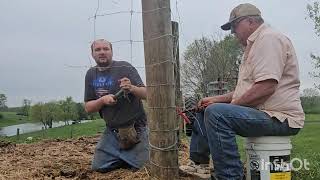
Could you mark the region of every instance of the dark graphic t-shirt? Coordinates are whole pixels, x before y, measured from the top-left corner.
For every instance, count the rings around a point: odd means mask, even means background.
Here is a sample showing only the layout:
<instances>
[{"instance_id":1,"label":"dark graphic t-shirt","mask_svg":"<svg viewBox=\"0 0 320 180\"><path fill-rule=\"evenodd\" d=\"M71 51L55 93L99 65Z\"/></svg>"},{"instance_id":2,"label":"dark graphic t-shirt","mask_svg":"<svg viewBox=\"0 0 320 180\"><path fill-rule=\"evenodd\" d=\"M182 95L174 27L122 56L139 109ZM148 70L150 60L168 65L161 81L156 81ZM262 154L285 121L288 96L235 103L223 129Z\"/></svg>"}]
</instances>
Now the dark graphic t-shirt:
<instances>
[{"instance_id":1,"label":"dark graphic t-shirt","mask_svg":"<svg viewBox=\"0 0 320 180\"><path fill-rule=\"evenodd\" d=\"M132 84L136 86L144 86L144 85L136 69L132 65L127 62L123 61L113 61L111 67L106 69L102 71L96 67L90 68L87 72L85 79L85 92L84 101L96 100L104 95L111 94L115 95L120 89L120 83L117 81L125 77L129 78ZM134 94L129 93L126 97L122 96L118 99L115 105L104 105L100 111L108 127L115 128L125 127L134 124L141 127L146 125L146 118L144 109L141 100L133 95Z\"/></svg>"}]
</instances>

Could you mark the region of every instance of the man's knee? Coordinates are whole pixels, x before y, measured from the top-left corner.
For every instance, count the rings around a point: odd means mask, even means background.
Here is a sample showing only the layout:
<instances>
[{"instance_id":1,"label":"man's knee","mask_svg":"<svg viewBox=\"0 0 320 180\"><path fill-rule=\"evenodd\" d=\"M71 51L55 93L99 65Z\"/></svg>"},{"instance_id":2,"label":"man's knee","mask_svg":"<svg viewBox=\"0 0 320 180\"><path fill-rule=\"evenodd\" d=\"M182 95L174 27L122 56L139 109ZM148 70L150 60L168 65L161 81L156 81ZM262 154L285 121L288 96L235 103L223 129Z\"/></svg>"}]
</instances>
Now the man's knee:
<instances>
[{"instance_id":1,"label":"man's knee","mask_svg":"<svg viewBox=\"0 0 320 180\"><path fill-rule=\"evenodd\" d=\"M91 168L94 172L95 171L103 173L109 172L116 169L121 168L127 168L132 167L121 159L113 159L113 160L105 158L105 155L104 157L100 156L100 158L98 158L95 156L92 162Z\"/></svg>"},{"instance_id":2,"label":"man's knee","mask_svg":"<svg viewBox=\"0 0 320 180\"><path fill-rule=\"evenodd\" d=\"M229 104L225 103L215 103L211 105L209 105L206 109L206 111L223 112L230 110L234 105Z\"/></svg>"},{"instance_id":3,"label":"man's knee","mask_svg":"<svg viewBox=\"0 0 320 180\"><path fill-rule=\"evenodd\" d=\"M91 169L94 171L101 172L105 172L106 170L106 168L103 168L103 164L100 163L95 160L92 161Z\"/></svg>"},{"instance_id":4,"label":"man's knee","mask_svg":"<svg viewBox=\"0 0 320 180\"><path fill-rule=\"evenodd\" d=\"M106 164L106 162L105 162L101 159L105 159L101 156L98 156L99 152L98 154L97 151L96 151L92 160L91 169L94 171L98 171L99 173L102 169L103 172L105 168L104 168Z\"/></svg>"},{"instance_id":5,"label":"man's knee","mask_svg":"<svg viewBox=\"0 0 320 180\"><path fill-rule=\"evenodd\" d=\"M229 124L232 122L229 122L235 120L232 118L228 118L231 114L233 111L234 105L227 104L223 103L217 103L209 106L205 109L205 123L206 127L209 126L213 126L217 127L219 124L219 126L228 128L228 129L232 127L233 126ZM208 131L208 128L207 129Z\"/></svg>"},{"instance_id":6,"label":"man's knee","mask_svg":"<svg viewBox=\"0 0 320 180\"><path fill-rule=\"evenodd\" d=\"M209 106L205 109L205 116L206 118L204 119L208 119L209 116L219 116L223 115L227 113L232 109L232 105L223 103L216 103L214 104L213 104Z\"/></svg>"}]
</instances>

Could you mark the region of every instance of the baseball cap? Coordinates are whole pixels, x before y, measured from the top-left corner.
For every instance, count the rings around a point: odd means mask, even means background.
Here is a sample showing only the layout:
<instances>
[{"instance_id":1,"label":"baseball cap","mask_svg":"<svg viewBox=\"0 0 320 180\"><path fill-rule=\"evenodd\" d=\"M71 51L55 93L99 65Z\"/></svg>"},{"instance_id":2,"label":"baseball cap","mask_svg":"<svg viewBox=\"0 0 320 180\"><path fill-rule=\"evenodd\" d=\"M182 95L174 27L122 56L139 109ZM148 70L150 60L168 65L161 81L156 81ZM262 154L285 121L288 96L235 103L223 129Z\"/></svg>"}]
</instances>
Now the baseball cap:
<instances>
[{"instance_id":1,"label":"baseball cap","mask_svg":"<svg viewBox=\"0 0 320 180\"><path fill-rule=\"evenodd\" d=\"M223 25L221 27L222 30L230 30L231 28L231 23L238 19L242 17L249 16L261 16L261 13L259 9L255 6L249 3L244 3L246 4L241 4L236 7L231 11L229 21Z\"/></svg>"}]
</instances>

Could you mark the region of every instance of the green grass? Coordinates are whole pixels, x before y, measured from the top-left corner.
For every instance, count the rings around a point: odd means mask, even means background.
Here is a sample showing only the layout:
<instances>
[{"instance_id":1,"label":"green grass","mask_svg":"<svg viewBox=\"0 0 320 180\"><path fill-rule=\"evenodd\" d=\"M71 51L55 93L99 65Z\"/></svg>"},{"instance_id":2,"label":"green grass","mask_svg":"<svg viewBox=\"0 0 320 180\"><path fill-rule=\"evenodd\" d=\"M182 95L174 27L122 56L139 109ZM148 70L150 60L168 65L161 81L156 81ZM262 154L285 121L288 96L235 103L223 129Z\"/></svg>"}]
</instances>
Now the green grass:
<instances>
[{"instance_id":1,"label":"green grass","mask_svg":"<svg viewBox=\"0 0 320 180\"><path fill-rule=\"evenodd\" d=\"M21 124L23 123L34 122L34 121L29 120L27 116L16 115L16 112L0 112L3 116L4 117L0 119L0 127L4 127L12 125Z\"/></svg>"},{"instance_id":2,"label":"green grass","mask_svg":"<svg viewBox=\"0 0 320 180\"><path fill-rule=\"evenodd\" d=\"M305 115L306 119L307 122L314 121L319 121L320 123L320 114L307 114Z\"/></svg>"},{"instance_id":3,"label":"green grass","mask_svg":"<svg viewBox=\"0 0 320 180\"><path fill-rule=\"evenodd\" d=\"M18 136L4 137L0 137L0 141L2 140L9 141L15 143L30 143L39 141L45 139L63 139L74 138L82 136L91 136L103 131L105 128L105 124L104 120L100 119L98 120L92 120L92 122L83 123L81 124L77 124L55 128L30 133L22 134ZM32 141L28 141L27 139L28 137L32 137Z\"/></svg>"},{"instance_id":4,"label":"green grass","mask_svg":"<svg viewBox=\"0 0 320 180\"><path fill-rule=\"evenodd\" d=\"M320 179L320 142L319 138L320 132L320 123L314 124L316 123L312 124L305 124L304 128L299 132L299 134L293 137L292 140L293 147L292 152L292 158L306 159L310 164L310 170L307 170L303 169L297 172L294 172L295 178L296 179L302 179L306 180L311 179ZM299 166L294 166L297 167Z\"/></svg>"},{"instance_id":5,"label":"green grass","mask_svg":"<svg viewBox=\"0 0 320 180\"><path fill-rule=\"evenodd\" d=\"M320 114L320 105L316 105L314 106L302 107L304 108L304 112L308 114Z\"/></svg>"}]
</instances>

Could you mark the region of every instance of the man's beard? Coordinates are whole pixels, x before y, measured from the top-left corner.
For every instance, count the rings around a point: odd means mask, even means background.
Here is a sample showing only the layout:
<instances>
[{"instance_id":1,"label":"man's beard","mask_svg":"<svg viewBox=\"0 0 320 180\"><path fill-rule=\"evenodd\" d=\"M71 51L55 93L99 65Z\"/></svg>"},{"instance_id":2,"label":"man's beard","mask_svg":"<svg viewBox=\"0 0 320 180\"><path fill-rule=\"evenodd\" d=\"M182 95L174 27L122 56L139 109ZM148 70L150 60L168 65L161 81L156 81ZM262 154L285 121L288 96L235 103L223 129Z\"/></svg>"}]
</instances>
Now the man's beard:
<instances>
[{"instance_id":1,"label":"man's beard","mask_svg":"<svg viewBox=\"0 0 320 180\"><path fill-rule=\"evenodd\" d=\"M97 65L100 67L107 67L111 64L112 60L108 60L110 59L107 60L102 62L98 60L97 62L96 60Z\"/></svg>"},{"instance_id":2,"label":"man's beard","mask_svg":"<svg viewBox=\"0 0 320 180\"><path fill-rule=\"evenodd\" d=\"M100 62L96 64L100 67L107 67L111 64L108 62Z\"/></svg>"}]
</instances>

